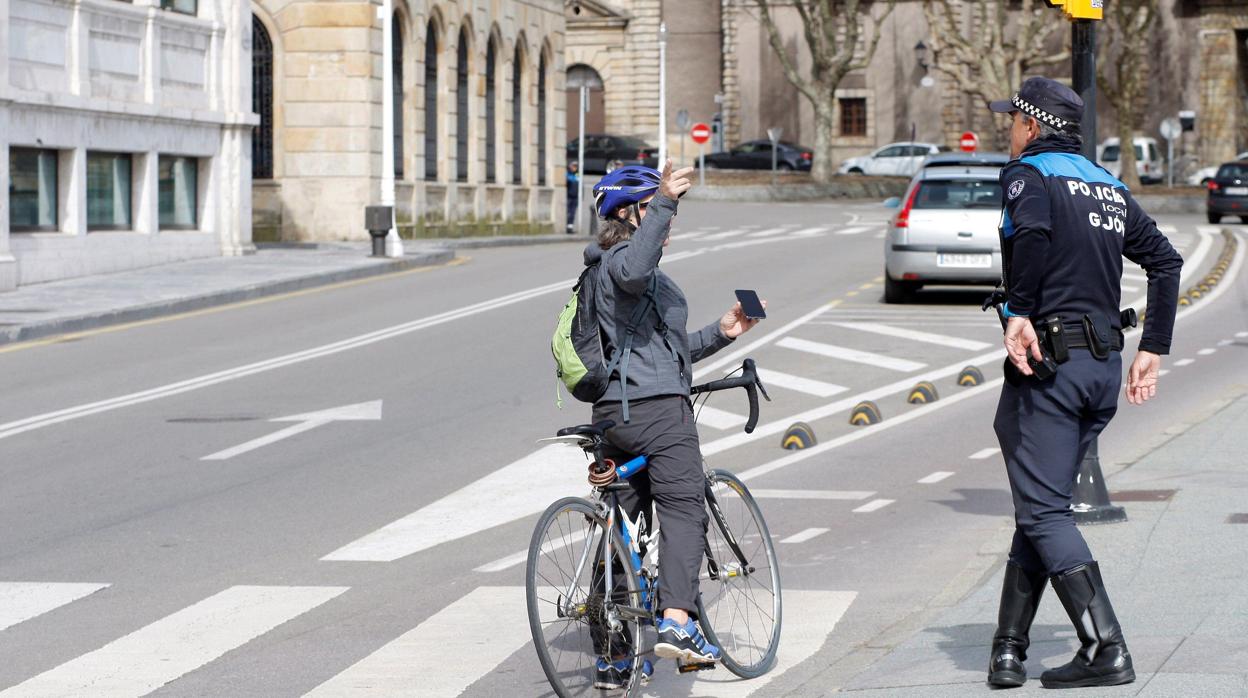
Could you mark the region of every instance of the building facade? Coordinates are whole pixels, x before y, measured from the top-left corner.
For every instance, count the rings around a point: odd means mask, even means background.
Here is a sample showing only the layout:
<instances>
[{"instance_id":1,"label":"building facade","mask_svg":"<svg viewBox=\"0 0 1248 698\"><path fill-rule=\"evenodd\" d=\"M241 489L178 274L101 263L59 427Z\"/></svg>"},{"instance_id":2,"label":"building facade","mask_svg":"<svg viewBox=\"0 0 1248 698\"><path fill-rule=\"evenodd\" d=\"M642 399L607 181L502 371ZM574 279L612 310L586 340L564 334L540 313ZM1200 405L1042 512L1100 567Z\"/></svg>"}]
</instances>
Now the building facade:
<instances>
[{"instance_id":1,"label":"building facade","mask_svg":"<svg viewBox=\"0 0 1248 698\"><path fill-rule=\"evenodd\" d=\"M0 199L0 291L26 284L207 256L241 254L250 250L250 197L244 172L249 165L251 131L255 120L250 111L250 12L244 0L221 0L212 3L189 0L0 0L0 146L0 178L8 190Z\"/></svg>"},{"instance_id":2,"label":"building facade","mask_svg":"<svg viewBox=\"0 0 1248 698\"><path fill-rule=\"evenodd\" d=\"M364 206L381 202L383 40L392 48L396 219L403 238L562 231L565 190L563 172L564 110L562 100L564 41L563 0L394 0L391 36L383 36L379 2L326 2L318 0L253 0L255 53L253 102L260 121L254 138L252 178L254 235L257 240L365 239Z\"/></svg>"}]
</instances>

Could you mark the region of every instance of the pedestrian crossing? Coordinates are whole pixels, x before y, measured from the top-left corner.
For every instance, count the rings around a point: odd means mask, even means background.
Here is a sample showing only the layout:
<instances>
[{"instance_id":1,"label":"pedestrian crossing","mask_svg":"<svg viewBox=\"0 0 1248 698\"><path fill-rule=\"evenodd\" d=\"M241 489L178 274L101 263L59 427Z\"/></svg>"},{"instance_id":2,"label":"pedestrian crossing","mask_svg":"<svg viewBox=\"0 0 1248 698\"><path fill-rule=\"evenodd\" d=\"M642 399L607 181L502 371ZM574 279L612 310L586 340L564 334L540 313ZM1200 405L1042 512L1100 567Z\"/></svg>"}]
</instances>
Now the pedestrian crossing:
<instances>
[{"instance_id":1,"label":"pedestrian crossing","mask_svg":"<svg viewBox=\"0 0 1248 698\"><path fill-rule=\"evenodd\" d=\"M0 631L78 600L107 587L107 584L75 583L0 582Z\"/></svg>"},{"instance_id":2,"label":"pedestrian crossing","mask_svg":"<svg viewBox=\"0 0 1248 698\"><path fill-rule=\"evenodd\" d=\"M757 226L746 226L724 230L701 228L685 231L679 229L673 230L673 237L676 241L695 243L713 243L734 242L741 245L830 236L856 236L877 233L882 234L887 223L880 221L865 221L849 224L839 224L815 226L803 226L796 224L789 224L761 229Z\"/></svg>"}]
</instances>

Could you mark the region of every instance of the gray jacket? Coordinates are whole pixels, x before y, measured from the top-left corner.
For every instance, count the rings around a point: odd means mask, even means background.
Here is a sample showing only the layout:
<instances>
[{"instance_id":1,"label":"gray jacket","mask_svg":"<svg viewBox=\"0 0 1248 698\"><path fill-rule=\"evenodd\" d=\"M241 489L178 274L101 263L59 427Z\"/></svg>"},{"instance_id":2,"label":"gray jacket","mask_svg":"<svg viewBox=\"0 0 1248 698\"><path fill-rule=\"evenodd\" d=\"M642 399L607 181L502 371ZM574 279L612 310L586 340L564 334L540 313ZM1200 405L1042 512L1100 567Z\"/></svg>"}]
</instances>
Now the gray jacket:
<instances>
[{"instance_id":1,"label":"gray jacket","mask_svg":"<svg viewBox=\"0 0 1248 698\"><path fill-rule=\"evenodd\" d=\"M585 265L601 262L596 277L599 321L607 344L613 348L621 347L628 323L637 303L641 301L652 277L658 275L656 298L667 328L666 337L658 328L658 314L649 312L634 334L627 375L629 401L663 395L689 396L692 377L692 363L710 356L733 341L720 331L718 320L691 334L687 333L688 307L684 294L674 281L658 268L677 203L658 194L651 200L641 226L633 234L631 240L619 243L604 252L595 241L585 249ZM600 402L622 400L618 375L613 377Z\"/></svg>"}]
</instances>

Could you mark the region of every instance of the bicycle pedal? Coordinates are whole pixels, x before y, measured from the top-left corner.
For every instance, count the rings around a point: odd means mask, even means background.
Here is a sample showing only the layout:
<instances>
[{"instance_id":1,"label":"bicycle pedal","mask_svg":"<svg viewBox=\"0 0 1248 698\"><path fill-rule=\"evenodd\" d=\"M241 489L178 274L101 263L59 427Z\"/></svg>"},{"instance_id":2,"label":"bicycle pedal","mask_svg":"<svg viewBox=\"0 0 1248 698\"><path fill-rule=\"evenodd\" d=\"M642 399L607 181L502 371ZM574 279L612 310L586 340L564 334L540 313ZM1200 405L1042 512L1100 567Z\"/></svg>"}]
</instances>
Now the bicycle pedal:
<instances>
[{"instance_id":1,"label":"bicycle pedal","mask_svg":"<svg viewBox=\"0 0 1248 698\"><path fill-rule=\"evenodd\" d=\"M695 662L687 664L683 663L678 663L678 671L682 674L697 671L701 671L714 669L716 666L716 662Z\"/></svg>"}]
</instances>

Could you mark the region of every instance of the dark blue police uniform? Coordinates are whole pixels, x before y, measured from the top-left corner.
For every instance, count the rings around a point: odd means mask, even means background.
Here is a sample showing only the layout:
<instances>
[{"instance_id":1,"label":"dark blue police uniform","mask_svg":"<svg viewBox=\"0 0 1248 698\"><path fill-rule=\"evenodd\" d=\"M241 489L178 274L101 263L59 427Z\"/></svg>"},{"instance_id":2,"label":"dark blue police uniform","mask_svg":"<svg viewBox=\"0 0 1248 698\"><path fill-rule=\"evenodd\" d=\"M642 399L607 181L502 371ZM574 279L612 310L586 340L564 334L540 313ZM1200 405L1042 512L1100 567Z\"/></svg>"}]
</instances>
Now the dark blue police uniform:
<instances>
[{"instance_id":1,"label":"dark blue police uniform","mask_svg":"<svg viewBox=\"0 0 1248 698\"><path fill-rule=\"evenodd\" d=\"M1084 643L1074 662L1041 677L1049 687L1108 685L1133 681L1134 671L1092 554L1075 525L1071 505L1079 465L1087 449L1115 414L1121 386L1123 317L1119 306L1123 256L1148 271L1148 311L1139 350L1168 354L1176 309L1181 258L1118 179L1082 156L1077 130L1083 102L1070 88L1045 78L1030 78L1012 100L990 104L993 111L1022 113L1059 131L1032 141L999 175L1005 201L1001 228L1006 317L1025 316L1037 325L1043 346L1057 365L1055 374L1046 378L1023 376L1009 361L994 424L1003 453L1015 508L1016 529L1010 554L990 669L990 683L1003 686L1022 684L1029 628L1048 576Z\"/></svg>"}]
</instances>

